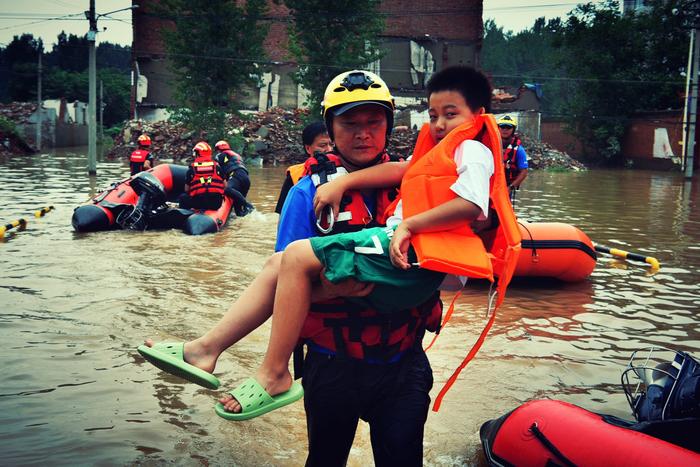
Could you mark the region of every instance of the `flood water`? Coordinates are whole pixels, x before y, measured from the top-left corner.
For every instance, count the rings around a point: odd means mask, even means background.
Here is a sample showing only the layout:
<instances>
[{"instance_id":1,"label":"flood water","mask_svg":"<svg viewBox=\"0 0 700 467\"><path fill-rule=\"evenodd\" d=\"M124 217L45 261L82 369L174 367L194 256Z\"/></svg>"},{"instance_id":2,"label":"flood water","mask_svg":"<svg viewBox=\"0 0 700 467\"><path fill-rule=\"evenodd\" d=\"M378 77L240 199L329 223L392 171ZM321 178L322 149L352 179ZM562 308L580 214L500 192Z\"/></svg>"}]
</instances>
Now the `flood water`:
<instances>
[{"instance_id":1,"label":"flood water","mask_svg":"<svg viewBox=\"0 0 700 467\"><path fill-rule=\"evenodd\" d=\"M253 168L250 198L258 212L232 222L219 234L191 238L179 231L75 233L71 225L72 209L128 173L126 162L99 160L97 177L87 177L85 150L0 160L0 225L23 216L29 220L26 230L9 232L0 244L0 362L0 465L25 465L302 465L306 457L306 428L301 402L249 422L226 422L213 412L216 393L168 376L143 361L135 349L146 337L179 341L196 337L212 326L258 272L273 249L277 217L273 212L284 168ZM580 173L532 172L518 196L516 211L522 220L570 222L586 232L595 242L657 257L663 268L653 275L645 265L621 262L602 254L590 279L577 284L519 283L512 285L492 331L478 355L449 392L439 413L429 413L425 437L425 465L434 466L482 464L479 426L534 398L557 398L593 411L632 418L620 384L620 375L633 349L662 344L700 355L700 241L699 178L687 183L678 173L599 170ZM470 285L458 301L456 314L429 353L435 376L433 397L463 358L485 324L486 286ZM262 358L269 331L269 323L222 355L216 372L226 389L253 373ZM372 465L368 426L360 425L348 465ZM49 204L56 209L38 220L31 212Z\"/></svg>"}]
</instances>

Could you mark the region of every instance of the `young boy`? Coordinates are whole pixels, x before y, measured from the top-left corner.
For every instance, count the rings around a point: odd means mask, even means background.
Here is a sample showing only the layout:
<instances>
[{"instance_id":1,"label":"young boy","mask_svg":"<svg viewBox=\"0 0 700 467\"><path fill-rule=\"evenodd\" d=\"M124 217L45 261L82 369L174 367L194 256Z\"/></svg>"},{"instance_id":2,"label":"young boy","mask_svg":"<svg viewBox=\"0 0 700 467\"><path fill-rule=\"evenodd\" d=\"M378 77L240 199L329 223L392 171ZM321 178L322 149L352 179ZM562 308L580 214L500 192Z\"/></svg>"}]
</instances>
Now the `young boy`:
<instances>
[{"instance_id":1,"label":"young boy","mask_svg":"<svg viewBox=\"0 0 700 467\"><path fill-rule=\"evenodd\" d=\"M485 219L488 214L490 177L494 174L493 154L486 146L465 136L490 106L491 89L487 79L472 68L454 67L436 73L428 85L430 124L430 136L438 145L413 163L393 163L389 169L385 164L354 172L326 185L323 192L317 193L316 214L320 214L326 204L336 205L345 190L395 185L402 177L402 195L387 228L374 228L352 233L294 241L283 252L276 282L272 328L268 349L254 381L249 380L231 393L235 397L222 399L216 410L219 415L233 419L253 410L258 401L267 400L271 408L277 408L302 396L288 370L289 359L296 344L309 307L312 287L321 273L333 283L350 278L375 284L368 296L357 300L367 300L373 308L389 313L421 303L437 290L448 272L462 272L471 270L468 264L449 263L454 251L439 251L443 245L459 244L472 233L468 226L472 221ZM425 255L431 268L417 267L416 249ZM447 139L454 129L460 130Z\"/></svg>"}]
</instances>

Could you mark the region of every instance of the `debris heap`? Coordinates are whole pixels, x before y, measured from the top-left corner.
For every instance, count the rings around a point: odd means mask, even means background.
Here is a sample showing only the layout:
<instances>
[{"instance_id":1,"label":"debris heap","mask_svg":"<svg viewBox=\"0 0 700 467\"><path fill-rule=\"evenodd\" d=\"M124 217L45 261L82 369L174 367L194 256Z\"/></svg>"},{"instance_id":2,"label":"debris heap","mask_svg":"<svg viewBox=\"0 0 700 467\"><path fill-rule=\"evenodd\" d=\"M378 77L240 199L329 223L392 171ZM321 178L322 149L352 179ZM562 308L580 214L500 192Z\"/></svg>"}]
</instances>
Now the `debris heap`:
<instances>
[{"instance_id":1,"label":"debris heap","mask_svg":"<svg viewBox=\"0 0 700 467\"><path fill-rule=\"evenodd\" d=\"M228 116L228 131L232 138L243 137L244 143L243 156L248 159L261 159L265 165L289 165L304 161L306 157L301 140L301 133L304 126L304 121L308 121L308 111L299 109L289 110L274 108L268 111ZM206 134L196 134L177 124L166 122L153 122L129 121L115 138L115 145L107 155L117 158L127 158L136 146L136 140L141 133L148 133L152 140L155 152L162 158L171 158L175 161L187 162L191 156L192 147L200 140L206 140L212 145L216 142L208 139ZM568 155L544 143L537 142L523 135L523 143L530 159L530 167L534 169L561 168L577 170L584 170L585 166ZM396 126L393 131L388 147L389 153L407 158L411 153L419 132L406 126Z\"/></svg>"},{"instance_id":2,"label":"debris heap","mask_svg":"<svg viewBox=\"0 0 700 467\"><path fill-rule=\"evenodd\" d=\"M530 138L526 135L520 135L523 145L528 156L528 164L530 169L563 169L576 171L587 170L586 166L566 153L558 150L546 143L536 141Z\"/></svg>"}]
</instances>

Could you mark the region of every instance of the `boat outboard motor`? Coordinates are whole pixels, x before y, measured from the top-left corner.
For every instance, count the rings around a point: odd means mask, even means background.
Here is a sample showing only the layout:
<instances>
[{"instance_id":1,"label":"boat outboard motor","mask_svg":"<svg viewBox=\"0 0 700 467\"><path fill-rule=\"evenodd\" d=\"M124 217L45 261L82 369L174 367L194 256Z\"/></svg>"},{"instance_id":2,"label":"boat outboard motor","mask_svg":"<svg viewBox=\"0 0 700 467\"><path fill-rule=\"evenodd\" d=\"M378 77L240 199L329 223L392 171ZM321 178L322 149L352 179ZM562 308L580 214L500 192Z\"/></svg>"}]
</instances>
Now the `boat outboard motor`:
<instances>
[{"instance_id":1,"label":"boat outboard motor","mask_svg":"<svg viewBox=\"0 0 700 467\"><path fill-rule=\"evenodd\" d=\"M139 197L137 203L132 207L127 207L118 214L116 221L123 229L136 230L145 230L148 226L148 218L158 209L165 205L167 197L164 186L156 176L149 172L141 172L132 178L130 185L135 192Z\"/></svg>"},{"instance_id":2,"label":"boat outboard motor","mask_svg":"<svg viewBox=\"0 0 700 467\"><path fill-rule=\"evenodd\" d=\"M622 373L622 385L636 419L641 422L648 422L700 417L700 363L687 353L659 347L644 348L645 355L636 351L632 354L626 370Z\"/></svg>"}]
</instances>

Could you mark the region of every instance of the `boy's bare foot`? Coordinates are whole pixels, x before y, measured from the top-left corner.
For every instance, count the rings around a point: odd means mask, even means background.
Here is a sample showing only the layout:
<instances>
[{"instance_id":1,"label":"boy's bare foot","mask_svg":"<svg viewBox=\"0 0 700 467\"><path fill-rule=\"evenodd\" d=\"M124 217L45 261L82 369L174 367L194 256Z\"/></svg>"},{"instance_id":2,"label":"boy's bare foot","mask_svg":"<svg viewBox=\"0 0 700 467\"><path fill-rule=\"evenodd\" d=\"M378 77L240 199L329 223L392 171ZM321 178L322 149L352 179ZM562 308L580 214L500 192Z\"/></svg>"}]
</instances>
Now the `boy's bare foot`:
<instances>
[{"instance_id":1,"label":"boy's bare foot","mask_svg":"<svg viewBox=\"0 0 700 467\"><path fill-rule=\"evenodd\" d=\"M189 342L185 342L183 350L183 355L186 362L209 373L213 373L218 358L218 354L213 354L206 349L206 348L196 340ZM156 343L150 338L145 341L145 345L152 348Z\"/></svg>"},{"instance_id":2,"label":"boy's bare foot","mask_svg":"<svg viewBox=\"0 0 700 467\"><path fill-rule=\"evenodd\" d=\"M291 375L288 370L279 375L273 375L268 373L261 368L258 371L255 378L270 396L274 396L286 392L291 388L293 380ZM231 394L226 394L218 400L227 412L236 413L241 413L241 405Z\"/></svg>"}]
</instances>

